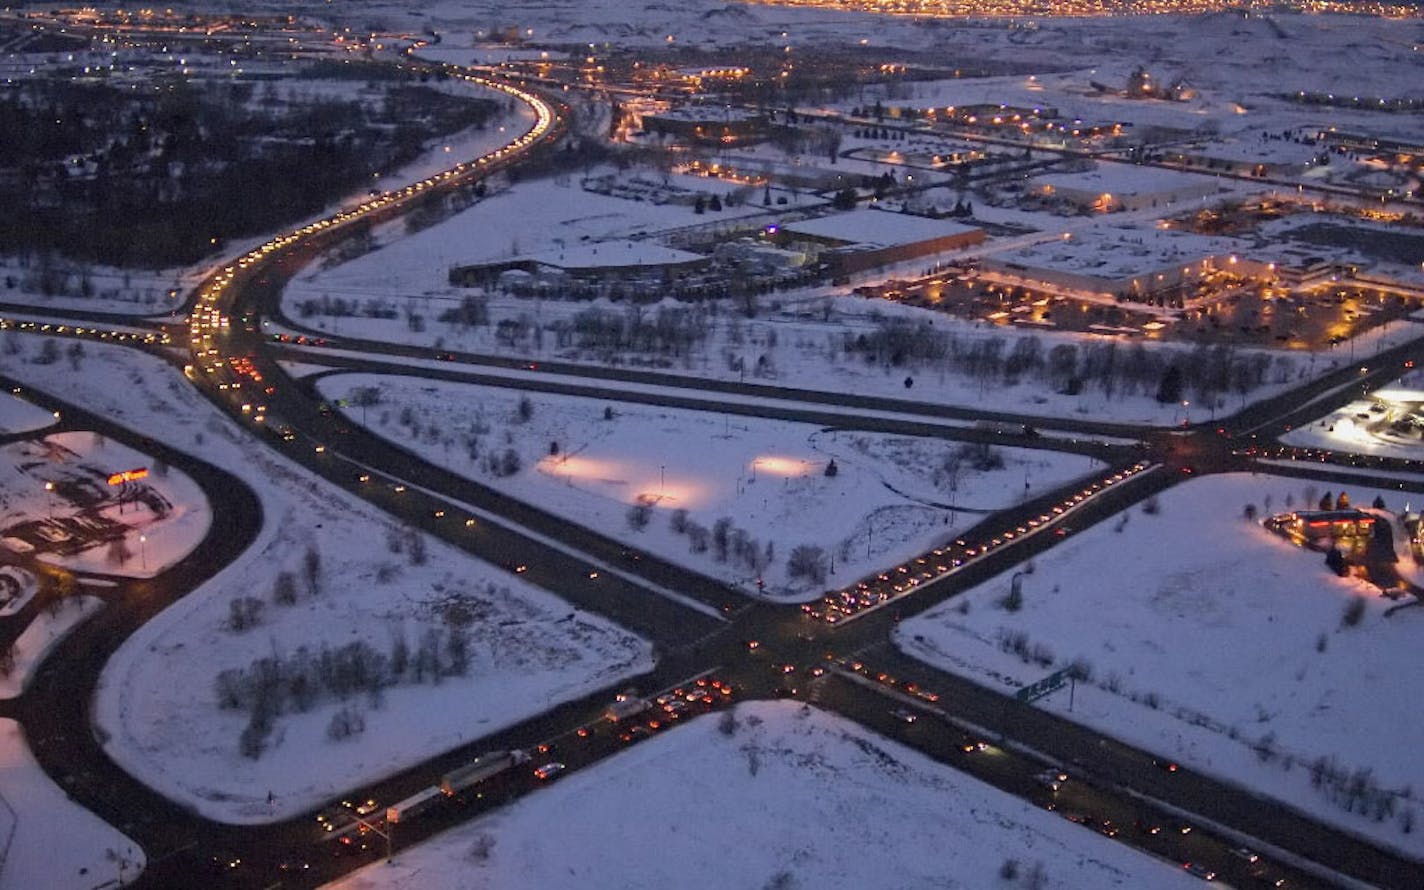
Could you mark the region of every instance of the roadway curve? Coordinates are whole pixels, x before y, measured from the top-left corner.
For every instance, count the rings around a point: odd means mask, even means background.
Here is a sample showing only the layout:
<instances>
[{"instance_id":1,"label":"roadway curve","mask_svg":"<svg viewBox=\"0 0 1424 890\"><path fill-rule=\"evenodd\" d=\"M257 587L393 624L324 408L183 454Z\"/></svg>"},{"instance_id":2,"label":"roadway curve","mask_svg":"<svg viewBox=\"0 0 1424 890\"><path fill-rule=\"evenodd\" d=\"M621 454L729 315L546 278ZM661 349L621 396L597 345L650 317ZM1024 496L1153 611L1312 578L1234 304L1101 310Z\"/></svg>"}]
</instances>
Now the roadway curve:
<instances>
[{"instance_id":1,"label":"roadway curve","mask_svg":"<svg viewBox=\"0 0 1424 890\"><path fill-rule=\"evenodd\" d=\"M526 523L577 551L616 561L608 539L558 519L551 525L530 506L484 500L489 494L362 431L343 429L339 420L323 413L301 386L281 372L261 337L260 317L291 273L340 239L355 220L384 221L401 214L415 199L510 167L557 140L566 127L559 103L518 87L480 80L532 104L538 119L534 128L494 154L272 239L216 273L199 291L188 328L191 376L213 401L245 424L261 414L279 415L300 433L288 453L310 468L389 511L485 558L531 560L530 578L659 642L660 666L639 684L648 689L718 664L751 695L774 692L763 658L804 665L824 660L827 648L883 647L894 620L935 605L1054 543L1048 534L1022 538L952 575L919 588L900 603L833 632L811 624L794 608L749 603L695 573L643 557L620 568L731 612L727 621L655 594L633 579L587 574L601 565L530 536ZM112 776L114 793L104 790L115 768L95 742L66 736L88 721L84 709L105 656L90 650L111 626L96 618L77 633L37 678L33 693L54 698L55 715L23 714L27 728L39 743L41 761L83 801L152 851L144 886L191 885L193 870L212 846L231 845L256 862L272 866L279 851L305 846L300 822L238 829L210 824L159 798L125 776ZM1094 774L1109 775L1190 809L1215 807L1222 822L1312 860L1385 886L1419 886L1419 863L1360 842L1243 791L1200 776L1163 788L1139 775L1145 753L1115 744L1104 747L1094 731L1041 713L887 651L883 657L933 686L953 687L957 704L989 723L997 713L1008 734L1022 731L1043 752L1064 762L1084 760ZM1200 427L1181 437L1141 430L1164 459L1214 472L1247 466L1226 435L1252 435L1292 415L1353 394L1421 347L1418 340L1387 352L1365 376L1348 368L1223 421L1225 436ZM521 745L567 730L596 711L598 695L551 711L481 743L444 755L382 783L381 798L394 800L403 788L422 787L444 768L486 746ZM1177 472L1156 472L1108 490L1074 515L1077 528L1103 519L1182 478ZM1042 507L1036 502L998 514L965 535L972 539L1024 520ZM854 408L939 413L919 405L843 396L830 399ZM227 361L249 355L277 390L260 392ZM854 716L877 706L872 693L838 694L830 706ZM402 492L358 481L361 467L427 488ZM104 613L140 623L160 606L137 598L132 606ZM464 502L481 506L526 528L481 517L470 532ZM258 507L240 505L220 522L255 525ZM766 395L753 388L678 379L680 385ZM746 658L746 638L766 640L758 658ZM787 390L777 396L815 402L828 397ZM301 887L333 870L324 867L289 883ZM239 882L259 886L272 873L255 870ZM948 409L952 416L980 419L987 415ZM206 576L194 574L173 580L197 585ZM172 454L173 466L192 466L191 459ZM570 369L586 376L611 376L580 367ZM68 408L98 428L104 423ZM104 774L71 779L94 768Z\"/></svg>"}]
</instances>

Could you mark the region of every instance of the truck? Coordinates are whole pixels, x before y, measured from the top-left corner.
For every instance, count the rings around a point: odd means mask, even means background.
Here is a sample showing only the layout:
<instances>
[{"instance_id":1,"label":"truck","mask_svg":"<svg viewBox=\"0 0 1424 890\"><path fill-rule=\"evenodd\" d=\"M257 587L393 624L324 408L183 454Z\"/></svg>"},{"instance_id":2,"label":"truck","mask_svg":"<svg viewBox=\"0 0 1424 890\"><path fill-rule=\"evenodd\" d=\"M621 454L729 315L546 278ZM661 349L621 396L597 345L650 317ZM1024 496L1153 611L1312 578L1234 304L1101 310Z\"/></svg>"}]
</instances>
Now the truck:
<instances>
[{"instance_id":1,"label":"truck","mask_svg":"<svg viewBox=\"0 0 1424 890\"><path fill-rule=\"evenodd\" d=\"M386 823L394 824L415 817L429 809L438 802L444 800L444 794L441 787L431 786L387 808L386 813Z\"/></svg>"},{"instance_id":2,"label":"truck","mask_svg":"<svg viewBox=\"0 0 1424 890\"><path fill-rule=\"evenodd\" d=\"M604 711L604 717L611 722L616 723L622 720L639 714L649 709L652 705L645 699L628 694L618 695L615 701Z\"/></svg>"},{"instance_id":3,"label":"truck","mask_svg":"<svg viewBox=\"0 0 1424 890\"><path fill-rule=\"evenodd\" d=\"M453 796L495 776L514 766L528 762L529 756L521 750L491 752L480 756L466 765L443 776L439 788L446 796Z\"/></svg>"}]
</instances>

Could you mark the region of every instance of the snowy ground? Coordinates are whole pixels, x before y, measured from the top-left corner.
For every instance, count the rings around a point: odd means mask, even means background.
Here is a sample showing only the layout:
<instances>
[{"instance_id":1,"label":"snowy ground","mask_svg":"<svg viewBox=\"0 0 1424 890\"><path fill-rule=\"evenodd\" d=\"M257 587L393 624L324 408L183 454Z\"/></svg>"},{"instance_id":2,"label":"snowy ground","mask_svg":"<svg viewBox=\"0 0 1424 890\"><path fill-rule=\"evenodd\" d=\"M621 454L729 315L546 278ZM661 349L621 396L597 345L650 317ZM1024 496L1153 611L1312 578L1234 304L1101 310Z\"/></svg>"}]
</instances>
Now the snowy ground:
<instances>
[{"instance_id":1,"label":"snowy ground","mask_svg":"<svg viewBox=\"0 0 1424 890\"><path fill-rule=\"evenodd\" d=\"M685 226L705 225L763 212L759 205L746 205L697 216L689 205L651 203L586 191L575 176L526 182L493 193L466 210L409 238L399 238L382 249L327 271L309 270L296 278L283 297L289 314L298 318L297 302L322 295L363 299L374 296L401 297L437 290L459 294L448 287L448 271L451 266L504 260L537 252L557 261L559 248L573 249L586 242L629 237ZM715 179L667 174L648 169L642 175L661 183L664 179L678 186L724 197L741 188Z\"/></svg>"},{"instance_id":2,"label":"snowy ground","mask_svg":"<svg viewBox=\"0 0 1424 890\"><path fill-rule=\"evenodd\" d=\"M1372 392L1369 397L1352 402L1309 424L1295 428L1280 438L1282 444L1412 460L1424 459L1424 444L1419 435L1421 416L1424 411L1424 378L1417 372L1411 372L1394 384Z\"/></svg>"},{"instance_id":3,"label":"snowy ground","mask_svg":"<svg viewBox=\"0 0 1424 890\"><path fill-rule=\"evenodd\" d=\"M103 675L94 711L112 757L145 783L217 820L244 824L290 817L358 785L649 668L649 646L606 621L571 610L557 598L433 541L423 541L426 561L418 563L411 537L375 510L331 488L281 459L220 416L172 368L152 357L98 344L89 352L87 374L74 376L55 366L25 365L12 371L36 389L48 389L135 428L170 430L170 441L247 479L262 501L264 527L253 547L221 574L149 622L119 649ZM392 677L398 639L408 643L409 669L377 696L354 690L345 702L318 692L306 712L296 712L291 702L275 716L260 759L244 757L238 746L248 719L243 709L219 710L216 677L223 670L249 668L256 659L278 657L295 666L304 647L313 657L361 641L372 647L365 669L388 657ZM229 629L234 600L246 595L262 603L255 628L241 633ZM442 683L412 681L423 648L438 637ZM341 741L328 741L327 733L341 712L366 731ZM451 628L462 628L467 675L452 673ZM296 603L284 606L274 599L280 571L293 574ZM318 591L312 594L305 569L308 550L319 555Z\"/></svg>"},{"instance_id":4,"label":"snowy ground","mask_svg":"<svg viewBox=\"0 0 1424 890\"><path fill-rule=\"evenodd\" d=\"M545 394L531 394L528 420L519 417L519 391L407 378L344 374L325 378L317 386L329 401L347 403L346 416L429 460L654 554L716 576L757 596L755 565L736 558L717 560L715 544L704 552L691 551L697 532L676 533L670 523L674 511L686 510L688 522L709 530L724 516L746 533L758 555L773 544L773 560L759 572L767 587L760 595L778 599L807 599L941 544L974 518L962 516L1002 508L1100 468L1091 458L1029 449L995 448L1004 466L976 472L969 457L953 462L962 443L816 428L810 425ZM790 550L801 544L822 546L836 569L822 585L787 575ZM633 528L627 511L640 502L650 506L650 519L642 530ZM491 467L513 448L522 469L506 476ZM363 410L355 393L371 386L380 390L381 404ZM839 470L833 478L824 474L831 459Z\"/></svg>"},{"instance_id":5,"label":"snowy ground","mask_svg":"<svg viewBox=\"0 0 1424 890\"><path fill-rule=\"evenodd\" d=\"M979 888L1008 886L997 877L1004 860L1016 859L1025 871L1041 862L1048 888L1188 888L1195 882L1180 870L1082 829L839 718L789 702L743 704L734 711L737 726L730 736L718 730L722 715L704 716L671 733L653 738L489 816L398 854L393 865L374 864L330 886L336 890L514 888L661 887L826 888Z\"/></svg>"},{"instance_id":6,"label":"snowy ground","mask_svg":"<svg viewBox=\"0 0 1424 890\"><path fill-rule=\"evenodd\" d=\"M61 641L77 625L103 607L103 601L95 597L79 596L63 600L58 611L52 614L48 611L38 614L16 640L11 651L14 666L8 673L0 674L0 699L11 699L20 695L33 677L33 673L51 649Z\"/></svg>"},{"instance_id":7,"label":"snowy ground","mask_svg":"<svg viewBox=\"0 0 1424 890\"><path fill-rule=\"evenodd\" d=\"M183 473L153 464L151 458L95 433L66 432L0 446L0 533L6 536L0 544L72 571L97 572L135 577L152 577L184 557L203 539L211 521L210 508L200 488ZM111 475L136 469L151 469L145 478L113 487L107 480ZM74 546L75 552L49 548Z\"/></svg>"},{"instance_id":8,"label":"snowy ground","mask_svg":"<svg viewBox=\"0 0 1424 890\"><path fill-rule=\"evenodd\" d=\"M1181 420L1177 407L1156 401L1156 379L1138 388L1119 386L1110 393L1091 383L1078 395L1065 395L1045 371L978 378L935 361L894 367L866 363L858 353L846 352L847 342L878 330L884 318L927 324L951 339L951 352L961 355L996 340L1004 357L1023 345L1046 357L1058 345L1082 350L1105 341L1101 335L1028 330L954 318L944 313L847 295L848 288L801 289L760 297L756 319L747 319L741 305L665 302L636 308L625 303L488 296L489 325L471 326L439 322L440 315L480 291L453 287L446 281L449 267L457 263L589 249L598 240L660 230L687 223L688 209L586 193L570 180L523 181L428 229L407 238L400 227L383 228L376 251L332 268L306 270L284 293L284 312L301 324L333 334L420 345L435 349L598 364L640 366L711 379L742 380L810 390L832 390L1048 417L1087 417L1131 423L1169 425ZM677 358L651 351L584 348L559 343L558 327L577 327L579 314L593 310L618 320L635 311L650 320L666 309L699 315L706 334ZM1397 328L1384 338L1373 330L1356 338L1354 346L1317 357L1295 352L1260 350L1272 366L1264 385L1245 396L1253 402L1345 361L1346 351L1364 360L1378 343L1393 343L1417 331ZM311 314L308 310L340 299L357 310L378 302L397 317L389 319ZM1097 218L1068 220L1018 213L1055 233L1099 225ZM1188 344L1122 341L1118 352L1192 350ZM993 240L973 252L995 252L1045 239L1039 234ZM1206 394L1192 391L1192 421L1213 415ZM884 276L917 276L931 260L922 259L883 272ZM1216 392L1217 414L1241 408L1245 399ZM1158 215L1149 208L1128 218L1147 224ZM512 322L526 334L510 336L499 323ZM407 321L411 314L423 317L419 327Z\"/></svg>"},{"instance_id":9,"label":"snowy ground","mask_svg":"<svg viewBox=\"0 0 1424 890\"><path fill-rule=\"evenodd\" d=\"M0 862L0 890L83 890L136 880L146 860L139 846L72 801L53 783L34 760L19 723L0 718Z\"/></svg>"},{"instance_id":10,"label":"snowy ground","mask_svg":"<svg viewBox=\"0 0 1424 890\"><path fill-rule=\"evenodd\" d=\"M18 613L38 593L39 587L37 579L33 573L16 565L2 565L0 569L0 617L6 617Z\"/></svg>"},{"instance_id":11,"label":"snowy ground","mask_svg":"<svg viewBox=\"0 0 1424 890\"><path fill-rule=\"evenodd\" d=\"M51 412L30 403L19 396L8 393L0 393L0 435L8 435L34 431L43 429L54 424L55 420Z\"/></svg>"},{"instance_id":12,"label":"snowy ground","mask_svg":"<svg viewBox=\"0 0 1424 890\"><path fill-rule=\"evenodd\" d=\"M1011 580L1002 575L899 627L897 643L908 653L1007 693L1080 660L1091 672L1091 682L1078 684L1072 719L1202 770L1266 793L1321 818L1418 855L1424 848L1419 833L1402 831L1405 821L1421 816L1410 788L1424 787L1424 769L1396 740L1424 732L1416 712L1399 704L1413 699L1412 679L1421 665L1417 642L1424 611L1410 607L1388 615L1390 604L1364 582L1330 575L1318 553L1302 550L1241 517L1249 502L1264 516L1306 504L1319 484L1260 475L1207 477L1164 492L1156 516L1134 509L1117 522L1104 522L1037 559L1034 573L1022 576L1022 608L1015 613L1001 606ZM1348 813L1312 784L1312 766L1330 761L1347 778L1365 769L1364 786L1391 790L1373 797L1392 812L1377 822L1369 804ZM1367 505L1378 493L1396 510L1400 494L1351 486L1351 501ZM1356 597L1362 597L1359 624L1347 627L1344 611ZM1066 713L1066 694L1040 700L1039 706Z\"/></svg>"}]
</instances>

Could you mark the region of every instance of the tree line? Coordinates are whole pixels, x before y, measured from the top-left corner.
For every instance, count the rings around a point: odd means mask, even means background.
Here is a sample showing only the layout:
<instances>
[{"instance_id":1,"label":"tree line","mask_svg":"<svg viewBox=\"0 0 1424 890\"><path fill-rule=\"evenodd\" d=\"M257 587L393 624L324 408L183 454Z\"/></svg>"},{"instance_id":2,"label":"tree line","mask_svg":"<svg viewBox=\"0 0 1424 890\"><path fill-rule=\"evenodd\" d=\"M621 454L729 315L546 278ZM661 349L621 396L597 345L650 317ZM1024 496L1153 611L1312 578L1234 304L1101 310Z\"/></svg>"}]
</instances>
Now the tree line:
<instances>
[{"instance_id":1,"label":"tree line","mask_svg":"<svg viewBox=\"0 0 1424 890\"><path fill-rule=\"evenodd\" d=\"M934 327L928 322L886 317L870 332L843 335L842 351L883 367L953 371L987 385L1015 385L1026 379L1045 381L1056 391L1074 396L1092 388L1109 397L1153 394L1166 403L1189 395L1204 402L1230 392L1243 396L1269 383L1285 383L1297 375L1296 363L1289 357L1236 349L1233 345L1198 345L1194 347L1148 347L1140 342L1128 344L1113 340L1057 344L1047 349L1036 334L1015 337L964 335Z\"/></svg>"},{"instance_id":2,"label":"tree line","mask_svg":"<svg viewBox=\"0 0 1424 890\"><path fill-rule=\"evenodd\" d=\"M229 239L273 230L320 211L341 196L368 189L374 175L415 159L429 138L485 123L498 109L497 103L447 94L418 84L382 83L383 102L257 95L252 82L210 82L175 79L141 91L122 91L107 85L51 80L30 81L0 101L0 251L54 252L76 259L118 266L163 267L193 263Z\"/></svg>"}]
</instances>

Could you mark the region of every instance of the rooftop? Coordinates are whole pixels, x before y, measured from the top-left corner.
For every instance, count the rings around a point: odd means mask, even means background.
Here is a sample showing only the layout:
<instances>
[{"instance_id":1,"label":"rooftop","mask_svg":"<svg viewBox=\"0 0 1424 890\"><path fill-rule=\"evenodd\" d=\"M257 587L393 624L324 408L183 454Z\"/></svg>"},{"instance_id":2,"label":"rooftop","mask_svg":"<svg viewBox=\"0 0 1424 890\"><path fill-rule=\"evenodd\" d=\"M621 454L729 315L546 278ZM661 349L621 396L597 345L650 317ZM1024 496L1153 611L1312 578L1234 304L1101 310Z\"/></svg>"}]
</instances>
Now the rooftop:
<instances>
[{"instance_id":1,"label":"rooftop","mask_svg":"<svg viewBox=\"0 0 1424 890\"><path fill-rule=\"evenodd\" d=\"M692 262L704 259L700 254L669 248L652 241L613 240L598 242L581 242L526 255L522 258L543 265L567 269L582 269L602 267L651 266Z\"/></svg>"},{"instance_id":2,"label":"rooftop","mask_svg":"<svg viewBox=\"0 0 1424 890\"><path fill-rule=\"evenodd\" d=\"M1215 182L1214 178L1152 167L1124 164L1107 164L1086 172L1053 174L1035 177L1034 182L1039 185L1048 185L1056 189L1066 189L1120 196L1165 194L1193 188L1213 188Z\"/></svg>"},{"instance_id":3,"label":"rooftop","mask_svg":"<svg viewBox=\"0 0 1424 890\"><path fill-rule=\"evenodd\" d=\"M1215 257L1244 253L1244 245L1232 239L1214 238L1173 231L1097 226L1074 234L1069 238L1031 246L998 255L998 261L1028 267L1089 275L1104 279L1122 279L1180 264L1187 265Z\"/></svg>"},{"instance_id":4,"label":"rooftop","mask_svg":"<svg viewBox=\"0 0 1424 890\"><path fill-rule=\"evenodd\" d=\"M977 231L976 227L948 220L938 220L901 213L867 209L785 224L781 229L792 233L862 245L888 247L914 243Z\"/></svg>"}]
</instances>

